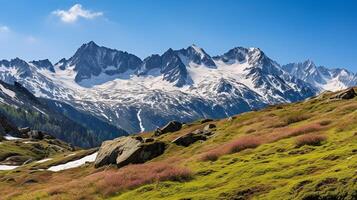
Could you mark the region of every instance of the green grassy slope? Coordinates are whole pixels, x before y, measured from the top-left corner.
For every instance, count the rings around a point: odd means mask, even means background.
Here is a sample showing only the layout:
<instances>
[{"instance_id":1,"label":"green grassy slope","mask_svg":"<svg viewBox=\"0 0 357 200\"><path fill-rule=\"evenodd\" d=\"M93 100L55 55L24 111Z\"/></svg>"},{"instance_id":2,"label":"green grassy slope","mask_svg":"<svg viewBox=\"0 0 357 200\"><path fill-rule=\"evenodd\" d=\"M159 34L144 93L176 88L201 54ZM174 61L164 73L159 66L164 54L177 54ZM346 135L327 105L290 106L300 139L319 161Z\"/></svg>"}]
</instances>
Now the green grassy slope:
<instances>
[{"instance_id":1,"label":"green grassy slope","mask_svg":"<svg viewBox=\"0 0 357 200\"><path fill-rule=\"evenodd\" d=\"M183 159L182 163L195 172L193 180L186 182L165 182L143 186L131 191L126 191L111 199L220 199L357 199L357 99L332 101L328 99L330 95L323 95L318 98L304 102L273 107L257 112L244 113L231 121L223 120L216 123L218 128L216 135L211 139L202 143L198 143L186 148L171 148L164 157L179 156ZM254 149L249 149L236 153L222 156L216 161L200 161L199 155L212 148L221 148L229 140L248 135L255 135L259 137L265 137L275 133L279 134L289 129L297 129L317 124L322 128L309 134L324 134L328 139L318 146L306 145L300 147L296 146L296 137L290 137L273 142L268 142ZM174 138L171 134L165 138Z\"/></svg>"},{"instance_id":2,"label":"green grassy slope","mask_svg":"<svg viewBox=\"0 0 357 200\"><path fill-rule=\"evenodd\" d=\"M260 111L244 113L236 116L232 120L226 119L202 124L198 122L186 125L180 131L163 135L156 139L167 142L168 148L164 154L145 164L128 166L120 169L109 167L94 169L92 165L88 165L78 168L57 173L43 172L28 173L28 171L10 172L0 176L0 193L5 194L12 189L20 191L5 195L3 199L111 199L115 200L140 199L203 199L301 199L308 200L357 199L357 98L346 100L330 100L331 94L326 93L310 100L292 104L273 106ZM182 179L178 177L169 179L151 180L144 183L127 185L123 182L119 182L130 177L145 177L157 163L164 163L190 170L192 174L190 178ZM183 147L170 143L173 139L197 129L202 128L209 123L214 123L217 127L214 135L209 140L197 142L188 147ZM257 144L236 152L230 152L232 144L237 144L237 141L255 142ZM3 181L14 176L25 176L29 179L36 179L42 181L29 185L23 185L19 184L22 179L14 178L13 182ZM299 143L306 135L310 136L324 138L319 142L303 145ZM202 159L209 152L217 152L217 160L213 161ZM153 133L143 133L142 137L150 137Z\"/></svg>"}]
</instances>

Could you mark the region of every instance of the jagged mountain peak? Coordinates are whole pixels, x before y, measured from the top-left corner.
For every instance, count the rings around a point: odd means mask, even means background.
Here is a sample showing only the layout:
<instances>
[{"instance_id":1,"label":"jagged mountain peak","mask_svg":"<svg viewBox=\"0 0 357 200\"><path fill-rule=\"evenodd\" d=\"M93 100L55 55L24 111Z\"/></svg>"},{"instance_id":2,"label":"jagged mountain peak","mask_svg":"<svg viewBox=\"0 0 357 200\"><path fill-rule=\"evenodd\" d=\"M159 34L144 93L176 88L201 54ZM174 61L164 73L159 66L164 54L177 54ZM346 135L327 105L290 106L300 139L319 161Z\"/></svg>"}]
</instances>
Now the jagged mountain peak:
<instances>
[{"instance_id":1,"label":"jagged mountain peak","mask_svg":"<svg viewBox=\"0 0 357 200\"><path fill-rule=\"evenodd\" d=\"M77 72L75 80L78 83L86 79L88 83L92 77L97 77L103 74L107 76L112 76L123 73L129 70L135 71L139 70L142 64L142 60L138 57L130 53L97 45L97 44L91 41L89 43L83 44L69 60L62 60L59 64L60 69L64 69L68 66L74 66L74 70Z\"/></svg>"},{"instance_id":2,"label":"jagged mountain peak","mask_svg":"<svg viewBox=\"0 0 357 200\"><path fill-rule=\"evenodd\" d=\"M183 63L185 63L186 66L190 66L191 63L193 63L197 65L202 65L211 68L216 68L216 65L210 55L206 53L204 49L199 47L194 44L184 49L185 48L176 51L177 55L179 56Z\"/></svg>"},{"instance_id":3,"label":"jagged mountain peak","mask_svg":"<svg viewBox=\"0 0 357 200\"><path fill-rule=\"evenodd\" d=\"M11 65L14 66L24 66L28 67L28 63L24 60L17 57L15 58L10 60Z\"/></svg>"},{"instance_id":4,"label":"jagged mountain peak","mask_svg":"<svg viewBox=\"0 0 357 200\"><path fill-rule=\"evenodd\" d=\"M32 64L35 66L40 69L47 69L52 72L55 72L53 64L47 59L43 59L43 60L32 61L28 62Z\"/></svg>"},{"instance_id":5,"label":"jagged mountain peak","mask_svg":"<svg viewBox=\"0 0 357 200\"><path fill-rule=\"evenodd\" d=\"M254 62L257 62L267 57L263 51L261 49L253 47L247 48L238 46L231 49L222 55L216 56L213 58L216 60L220 60L226 63L234 63L239 62L237 63L247 62L247 60L250 64L254 64Z\"/></svg>"},{"instance_id":6,"label":"jagged mountain peak","mask_svg":"<svg viewBox=\"0 0 357 200\"><path fill-rule=\"evenodd\" d=\"M295 77L311 84L317 88L321 91L326 90L335 91L346 88L346 87L353 86L357 84L357 78L355 74L345 69L338 68L334 68L330 69L323 66L316 66L312 60L308 59L307 61L296 63L289 63L282 68Z\"/></svg>"},{"instance_id":7,"label":"jagged mountain peak","mask_svg":"<svg viewBox=\"0 0 357 200\"><path fill-rule=\"evenodd\" d=\"M312 61L314 60L308 59L305 61L304 60L304 65L309 66L316 66L314 62Z\"/></svg>"}]
</instances>

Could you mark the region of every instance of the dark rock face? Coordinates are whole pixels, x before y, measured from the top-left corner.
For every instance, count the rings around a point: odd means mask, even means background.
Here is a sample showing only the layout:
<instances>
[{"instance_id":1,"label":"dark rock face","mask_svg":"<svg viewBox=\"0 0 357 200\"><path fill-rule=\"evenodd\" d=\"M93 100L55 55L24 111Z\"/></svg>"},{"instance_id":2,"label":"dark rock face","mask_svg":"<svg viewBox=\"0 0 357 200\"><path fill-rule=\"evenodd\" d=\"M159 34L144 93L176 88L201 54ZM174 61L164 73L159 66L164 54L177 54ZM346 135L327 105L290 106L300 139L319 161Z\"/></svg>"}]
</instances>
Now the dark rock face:
<instances>
[{"instance_id":1,"label":"dark rock face","mask_svg":"<svg viewBox=\"0 0 357 200\"><path fill-rule=\"evenodd\" d=\"M211 57L202 49L194 45L192 45L185 49L178 50L177 52L183 56L185 56L187 60L199 65L203 64L204 65L211 68L216 68L216 65Z\"/></svg>"},{"instance_id":2,"label":"dark rock face","mask_svg":"<svg viewBox=\"0 0 357 200\"><path fill-rule=\"evenodd\" d=\"M144 59L142 67L139 73L139 75L143 75L147 74L147 72L153 69L157 68L161 70L162 62L161 56L157 54L154 54Z\"/></svg>"},{"instance_id":3,"label":"dark rock face","mask_svg":"<svg viewBox=\"0 0 357 200\"><path fill-rule=\"evenodd\" d=\"M29 62L37 67L37 68L42 69L47 69L52 72L55 72L54 67L51 62L47 59L43 60L33 61Z\"/></svg>"},{"instance_id":4,"label":"dark rock face","mask_svg":"<svg viewBox=\"0 0 357 200\"><path fill-rule=\"evenodd\" d=\"M13 136L20 137L21 137L21 134L17 127L8 121L4 116L0 115L0 135L4 136L8 134Z\"/></svg>"},{"instance_id":5,"label":"dark rock face","mask_svg":"<svg viewBox=\"0 0 357 200\"><path fill-rule=\"evenodd\" d=\"M19 128L20 133L23 135L28 134L26 133L32 130L28 127L22 127L24 128Z\"/></svg>"},{"instance_id":6,"label":"dark rock face","mask_svg":"<svg viewBox=\"0 0 357 200\"><path fill-rule=\"evenodd\" d=\"M122 167L126 165L131 164L143 163L162 154L165 150L166 146L164 142L152 142L144 143L143 140L138 140L137 138L127 137L121 137L116 139L108 141L103 142L99 150L97 157L95 161L95 167L99 167L107 165L114 164L118 166L118 167Z\"/></svg>"},{"instance_id":7,"label":"dark rock face","mask_svg":"<svg viewBox=\"0 0 357 200\"><path fill-rule=\"evenodd\" d=\"M204 141L208 139L208 137L212 135L214 133L212 132L207 130L203 130L203 131L198 129L192 132L179 137L171 142L177 145L187 147L194 143L198 141Z\"/></svg>"},{"instance_id":8,"label":"dark rock face","mask_svg":"<svg viewBox=\"0 0 357 200\"><path fill-rule=\"evenodd\" d=\"M42 132L37 130L33 130L28 132L27 131L27 136L31 139L42 140L44 138L45 134Z\"/></svg>"},{"instance_id":9,"label":"dark rock face","mask_svg":"<svg viewBox=\"0 0 357 200\"><path fill-rule=\"evenodd\" d=\"M213 119L207 119L209 118L200 120L200 122L201 124L213 121Z\"/></svg>"},{"instance_id":10,"label":"dark rock face","mask_svg":"<svg viewBox=\"0 0 357 200\"><path fill-rule=\"evenodd\" d=\"M78 83L85 79L91 78L92 75L97 76L103 72L109 75L119 74L127 71L128 70L138 70L142 64L142 60L136 56L125 52L98 46L98 45L91 41L88 43L81 46L74 55L69 60L62 63L61 69L67 67L62 65L75 66L77 74L74 80Z\"/></svg>"},{"instance_id":11,"label":"dark rock face","mask_svg":"<svg viewBox=\"0 0 357 200\"><path fill-rule=\"evenodd\" d=\"M230 60L235 60L239 62L241 62L245 61L246 57L247 52L248 54L248 49L241 47L237 47L230 50L221 56L217 56L213 58L216 59L222 59L222 61L227 62L232 61Z\"/></svg>"},{"instance_id":12,"label":"dark rock face","mask_svg":"<svg viewBox=\"0 0 357 200\"><path fill-rule=\"evenodd\" d=\"M155 136L159 136L163 134L165 134L171 132L179 131L182 127L182 123L175 121L170 121L169 123L162 128L161 129L157 129L154 134Z\"/></svg>"},{"instance_id":13,"label":"dark rock face","mask_svg":"<svg viewBox=\"0 0 357 200\"><path fill-rule=\"evenodd\" d=\"M351 99L357 96L357 95L353 88L349 88L347 89L342 91L336 94L332 97L330 98L333 99L343 99L348 100L346 99Z\"/></svg>"},{"instance_id":14,"label":"dark rock face","mask_svg":"<svg viewBox=\"0 0 357 200\"><path fill-rule=\"evenodd\" d=\"M163 80L165 80L169 82L175 83L175 86L180 87L186 84L186 81L188 77L188 73L186 67L177 54L171 49L167 50L162 56L162 60L161 61L162 65L161 72L163 75Z\"/></svg>"}]
</instances>

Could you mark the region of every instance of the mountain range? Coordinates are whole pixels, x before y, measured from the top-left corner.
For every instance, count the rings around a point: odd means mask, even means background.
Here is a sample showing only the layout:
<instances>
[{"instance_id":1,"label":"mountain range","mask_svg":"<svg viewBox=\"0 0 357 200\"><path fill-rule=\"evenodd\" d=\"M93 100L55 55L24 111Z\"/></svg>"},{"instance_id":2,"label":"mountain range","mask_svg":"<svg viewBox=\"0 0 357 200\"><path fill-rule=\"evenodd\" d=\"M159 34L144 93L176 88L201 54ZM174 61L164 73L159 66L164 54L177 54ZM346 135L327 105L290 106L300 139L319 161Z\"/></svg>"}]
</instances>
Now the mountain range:
<instances>
[{"instance_id":1,"label":"mountain range","mask_svg":"<svg viewBox=\"0 0 357 200\"><path fill-rule=\"evenodd\" d=\"M54 64L47 60L43 60L27 62L18 58L0 61L0 80L11 84L17 82L30 91L36 96L51 102L58 102L46 104L58 113L66 113L60 105L64 104L69 106L78 112L86 114L115 127L122 133L126 132L131 133L149 131L162 126L172 120L188 122L201 118L222 118L247 111L259 109L272 104L286 103L299 101L315 95L325 90L335 91L357 84L357 78L355 74L344 69L331 69L321 66L317 66L311 61L281 65L270 58L260 48L252 48L236 47L221 55L211 56L201 48L194 45L178 50L169 49L161 55L155 54L143 59L127 52L100 46L92 41L81 46L72 57L62 59Z\"/></svg>"}]
</instances>

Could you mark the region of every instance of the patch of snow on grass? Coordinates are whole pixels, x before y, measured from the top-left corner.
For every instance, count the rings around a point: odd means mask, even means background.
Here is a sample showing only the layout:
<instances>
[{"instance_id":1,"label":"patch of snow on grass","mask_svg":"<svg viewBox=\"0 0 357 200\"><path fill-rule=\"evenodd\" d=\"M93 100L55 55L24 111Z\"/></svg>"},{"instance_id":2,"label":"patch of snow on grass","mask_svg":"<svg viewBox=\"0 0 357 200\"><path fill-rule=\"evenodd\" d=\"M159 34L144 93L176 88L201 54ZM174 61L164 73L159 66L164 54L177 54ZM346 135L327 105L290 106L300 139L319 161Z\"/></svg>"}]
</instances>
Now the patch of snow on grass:
<instances>
[{"instance_id":1,"label":"patch of snow on grass","mask_svg":"<svg viewBox=\"0 0 357 200\"><path fill-rule=\"evenodd\" d=\"M11 170L17 168L18 166L3 165L2 165L0 165L0 171L3 170Z\"/></svg>"},{"instance_id":2,"label":"patch of snow on grass","mask_svg":"<svg viewBox=\"0 0 357 200\"><path fill-rule=\"evenodd\" d=\"M64 170L78 167L85 164L87 162L94 162L96 158L97 154L97 152L92 154L91 154L80 159L68 162L64 164L53 166L47 169L50 171L56 172Z\"/></svg>"},{"instance_id":3,"label":"patch of snow on grass","mask_svg":"<svg viewBox=\"0 0 357 200\"><path fill-rule=\"evenodd\" d=\"M7 135L3 137L7 140L21 140L22 138L15 137L10 135Z\"/></svg>"},{"instance_id":4,"label":"patch of snow on grass","mask_svg":"<svg viewBox=\"0 0 357 200\"><path fill-rule=\"evenodd\" d=\"M43 159L35 162L38 163L42 163L52 160L52 158L47 158Z\"/></svg>"}]
</instances>

